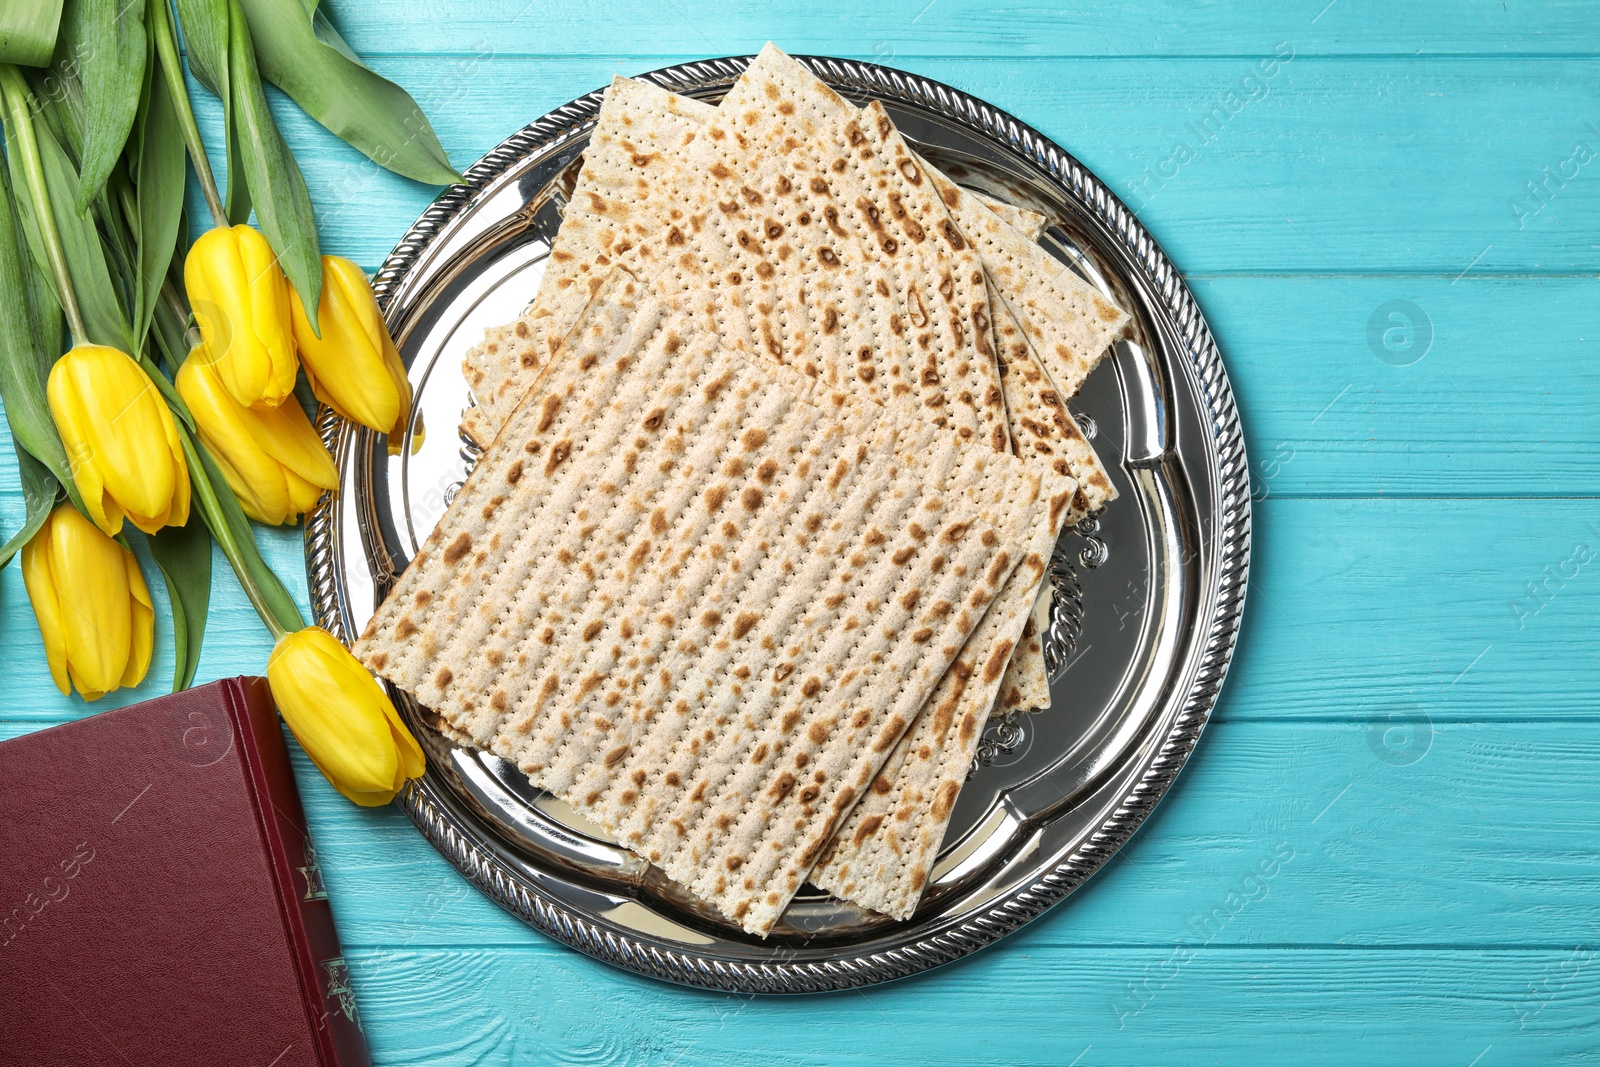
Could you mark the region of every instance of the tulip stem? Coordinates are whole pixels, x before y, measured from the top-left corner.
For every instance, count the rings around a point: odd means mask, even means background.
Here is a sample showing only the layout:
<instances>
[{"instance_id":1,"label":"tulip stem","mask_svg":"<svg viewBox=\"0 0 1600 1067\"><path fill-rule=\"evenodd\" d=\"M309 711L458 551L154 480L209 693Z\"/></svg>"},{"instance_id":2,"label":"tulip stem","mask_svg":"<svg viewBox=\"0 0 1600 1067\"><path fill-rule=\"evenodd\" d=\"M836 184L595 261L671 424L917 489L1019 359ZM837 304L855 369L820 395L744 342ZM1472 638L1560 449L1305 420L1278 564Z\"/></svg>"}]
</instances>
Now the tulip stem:
<instances>
[{"instance_id":1,"label":"tulip stem","mask_svg":"<svg viewBox=\"0 0 1600 1067\"><path fill-rule=\"evenodd\" d=\"M89 342L88 333L73 288L48 191L38 144L32 122L31 94L17 69L10 64L0 65L0 93L4 98L7 123L15 140L33 207L32 213L40 233L46 257L74 346Z\"/></svg>"},{"instance_id":2,"label":"tulip stem","mask_svg":"<svg viewBox=\"0 0 1600 1067\"><path fill-rule=\"evenodd\" d=\"M230 221L218 191L197 125L179 57L167 0L157 0L151 5L157 23L154 34L157 51L184 138L205 199L217 226L228 227Z\"/></svg>"},{"instance_id":3,"label":"tulip stem","mask_svg":"<svg viewBox=\"0 0 1600 1067\"><path fill-rule=\"evenodd\" d=\"M180 433L193 487L202 515L213 536L233 569L242 589L273 637L274 644L290 631L280 623L254 578L227 518L194 443L188 433Z\"/></svg>"}]
</instances>

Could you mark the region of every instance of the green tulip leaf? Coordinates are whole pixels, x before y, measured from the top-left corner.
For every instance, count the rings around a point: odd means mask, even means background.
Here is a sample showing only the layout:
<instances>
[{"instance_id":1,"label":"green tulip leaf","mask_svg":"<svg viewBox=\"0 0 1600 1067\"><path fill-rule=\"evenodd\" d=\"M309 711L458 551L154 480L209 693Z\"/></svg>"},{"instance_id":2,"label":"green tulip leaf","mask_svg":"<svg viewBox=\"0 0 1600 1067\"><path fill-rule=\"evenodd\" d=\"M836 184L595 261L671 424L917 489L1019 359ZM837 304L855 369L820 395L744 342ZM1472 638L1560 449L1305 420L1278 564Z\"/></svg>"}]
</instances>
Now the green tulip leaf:
<instances>
[{"instance_id":1,"label":"green tulip leaf","mask_svg":"<svg viewBox=\"0 0 1600 1067\"><path fill-rule=\"evenodd\" d=\"M143 22L143 5L137 0L74 0L66 9L57 46L58 63L75 64L84 90L83 136L79 160L80 179L76 199L78 213L86 211L115 167L132 130L144 86L149 44Z\"/></svg>"},{"instance_id":2,"label":"green tulip leaf","mask_svg":"<svg viewBox=\"0 0 1600 1067\"><path fill-rule=\"evenodd\" d=\"M138 223L138 278L134 336L144 349L155 309L161 298L161 290L177 250L186 175L185 145L177 113L166 80L157 69L147 77L144 98L134 138L138 149L135 193Z\"/></svg>"},{"instance_id":3,"label":"green tulip leaf","mask_svg":"<svg viewBox=\"0 0 1600 1067\"><path fill-rule=\"evenodd\" d=\"M68 157L46 125L33 122L48 204L60 236L70 281L82 314L89 341L126 350L129 346L128 327L96 227L88 214L76 212L74 205L78 176ZM23 153L15 142L16 132L9 122L6 129L7 159L16 202L29 247L40 270L48 273L48 262L36 212L42 207L34 203L25 179Z\"/></svg>"},{"instance_id":4,"label":"green tulip leaf","mask_svg":"<svg viewBox=\"0 0 1600 1067\"><path fill-rule=\"evenodd\" d=\"M169 595L173 619L175 661L173 691L185 690L192 683L201 652L208 611L212 569L211 538L199 509L192 509L188 522L183 527L166 527L146 540L151 554L160 569Z\"/></svg>"},{"instance_id":5,"label":"green tulip leaf","mask_svg":"<svg viewBox=\"0 0 1600 1067\"><path fill-rule=\"evenodd\" d=\"M282 269L299 294L314 332L318 328L317 317L322 281L322 267L313 209L301 171L283 140L270 111L257 67L247 23L235 0L231 5L229 62L237 128L243 163L259 226L278 258Z\"/></svg>"},{"instance_id":6,"label":"green tulip leaf","mask_svg":"<svg viewBox=\"0 0 1600 1067\"><path fill-rule=\"evenodd\" d=\"M230 41L230 0L176 0L191 70L199 81L223 102L227 174L225 209L230 221L235 225L247 223L252 209L251 195L243 162L236 119L229 55Z\"/></svg>"},{"instance_id":7,"label":"green tulip leaf","mask_svg":"<svg viewBox=\"0 0 1600 1067\"><path fill-rule=\"evenodd\" d=\"M194 500L250 600L265 620L268 616L283 630L292 632L304 627L305 623L292 596L261 555L249 522L219 466L206 448L185 428L180 426L179 431L190 471Z\"/></svg>"},{"instance_id":8,"label":"green tulip leaf","mask_svg":"<svg viewBox=\"0 0 1600 1067\"><path fill-rule=\"evenodd\" d=\"M227 94L228 0L175 0L190 70L205 88L226 102Z\"/></svg>"},{"instance_id":9,"label":"green tulip leaf","mask_svg":"<svg viewBox=\"0 0 1600 1067\"><path fill-rule=\"evenodd\" d=\"M8 0L0 9L0 62L29 66L43 66L49 63L55 49L63 6L62 0Z\"/></svg>"},{"instance_id":10,"label":"green tulip leaf","mask_svg":"<svg viewBox=\"0 0 1600 1067\"><path fill-rule=\"evenodd\" d=\"M52 472L21 447L13 436L13 448L16 456L25 506L25 518L23 526L0 547L0 568L4 568L18 551L37 533L54 508L61 486Z\"/></svg>"},{"instance_id":11,"label":"green tulip leaf","mask_svg":"<svg viewBox=\"0 0 1600 1067\"><path fill-rule=\"evenodd\" d=\"M0 309L0 394L18 458L27 508L26 529L42 521L35 507L48 511L56 497L56 483L66 486L75 504L80 504L71 476L71 465L48 408L46 385L49 367L60 347L62 332L60 313L53 296L21 244L21 233L8 176L0 169Z\"/></svg>"},{"instance_id":12,"label":"green tulip leaf","mask_svg":"<svg viewBox=\"0 0 1600 1067\"><path fill-rule=\"evenodd\" d=\"M452 167L434 131L415 100L405 90L363 65L329 22L316 10L315 0L239 0L248 21L262 75L285 92L316 121L380 165L402 176L433 185L455 184L464 180Z\"/></svg>"}]
</instances>

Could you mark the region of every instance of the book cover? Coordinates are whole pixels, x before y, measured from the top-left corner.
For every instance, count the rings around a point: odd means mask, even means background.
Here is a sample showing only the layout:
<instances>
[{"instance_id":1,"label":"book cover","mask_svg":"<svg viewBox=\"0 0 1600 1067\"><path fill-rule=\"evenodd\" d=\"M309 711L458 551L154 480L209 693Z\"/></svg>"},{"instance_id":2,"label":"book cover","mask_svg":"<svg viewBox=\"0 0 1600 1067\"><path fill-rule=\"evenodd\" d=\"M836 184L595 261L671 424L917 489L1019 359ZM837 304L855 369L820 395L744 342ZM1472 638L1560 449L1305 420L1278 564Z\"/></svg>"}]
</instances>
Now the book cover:
<instances>
[{"instance_id":1,"label":"book cover","mask_svg":"<svg viewBox=\"0 0 1600 1067\"><path fill-rule=\"evenodd\" d=\"M264 679L234 678L104 713L0 743L0 981L10 1003L0 1059L42 1067L104 1063L184 1065L259 1064L263 1067L350 1067L369 1063L345 964L269 690Z\"/></svg>"}]
</instances>

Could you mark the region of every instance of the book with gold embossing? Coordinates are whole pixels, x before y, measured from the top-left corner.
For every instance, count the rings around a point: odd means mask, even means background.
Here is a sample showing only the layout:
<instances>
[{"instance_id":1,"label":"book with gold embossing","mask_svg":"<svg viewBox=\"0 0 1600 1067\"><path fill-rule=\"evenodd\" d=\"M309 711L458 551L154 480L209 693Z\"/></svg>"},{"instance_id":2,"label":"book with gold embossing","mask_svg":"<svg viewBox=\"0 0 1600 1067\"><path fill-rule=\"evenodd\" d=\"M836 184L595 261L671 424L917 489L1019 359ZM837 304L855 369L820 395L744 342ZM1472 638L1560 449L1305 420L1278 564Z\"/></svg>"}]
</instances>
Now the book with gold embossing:
<instances>
[{"instance_id":1,"label":"book with gold embossing","mask_svg":"<svg viewBox=\"0 0 1600 1067\"><path fill-rule=\"evenodd\" d=\"M275 709L264 679L237 677L0 742L0 981L11 1004L0 1060L39 1067L87 1063L189 1065L250 1064L296 1067L369 1064L351 988Z\"/></svg>"}]
</instances>

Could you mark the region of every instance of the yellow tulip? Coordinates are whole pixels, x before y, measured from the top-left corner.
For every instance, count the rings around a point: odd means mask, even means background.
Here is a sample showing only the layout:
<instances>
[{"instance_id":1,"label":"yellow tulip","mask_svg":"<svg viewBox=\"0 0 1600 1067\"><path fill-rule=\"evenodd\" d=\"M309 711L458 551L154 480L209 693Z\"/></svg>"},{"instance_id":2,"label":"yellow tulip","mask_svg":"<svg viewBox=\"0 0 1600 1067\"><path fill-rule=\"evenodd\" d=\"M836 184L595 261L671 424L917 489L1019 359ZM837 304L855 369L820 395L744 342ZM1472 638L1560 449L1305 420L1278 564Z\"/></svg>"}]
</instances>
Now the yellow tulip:
<instances>
[{"instance_id":1,"label":"yellow tulip","mask_svg":"<svg viewBox=\"0 0 1600 1067\"><path fill-rule=\"evenodd\" d=\"M297 370L290 313L290 286L265 238L252 227L242 225L216 228L203 235L193 244L184 265L185 285L206 350L214 357L222 384L240 405L259 409L276 407L292 395Z\"/></svg>"},{"instance_id":2,"label":"yellow tulip","mask_svg":"<svg viewBox=\"0 0 1600 1067\"><path fill-rule=\"evenodd\" d=\"M91 519L106 535L120 533L125 517L147 534L167 525L184 525L189 513L190 481L176 425L167 404L140 366L124 353L105 346L84 344L73 347L55 363L48 378L47 395L53 418L70 458L72 475Z\"/></svg>"},{"instance_id":3,"label":"yellow tulip","mask_svg":"<svg viewBox=\"0 0 1600 1067\"><path fill-rule=\"evenodd\" d=\"M323 256L324 281L318 311L321 338L313 333L298 293L292 293L292 318L299 357L316 397L346 418L398 439L410 410L411 394L409 382L366 277L357 265L343 257Z\"/></svg>"},{"instance_id":4,"label":"yellow tulip","mask_svg":"<svg viewBox=\"0 0 1600 1067\"><path fill-rule=\"evenodd\" d=\"M217 462L248 516L271 526L290 522L313 507L324 490L338 487L338 474L333 462L298 402L291 401L273 409L259 410L239 405L223 386L214 362L205 357L204 342L189 355L176 376L175 384L193 416L203 442Z\"/></svg>"},{"instance_id":5,"label":"yellow tulip","mask_svg":"<svg viewBox=\"0 0 1600 1067\"><path fill-rule=\"evenodd\" d=\"M390 802L408 779L422 775L425 765L422 750L373 676L332 635L315 626L280 637L269 658L267 672L272 693L281 715L316 767L340 793L361 806L378 806Z\"/></svg>"},{"instance_id":6,"label":"yellow tulip","mask_svg":"<svg viewBox=\"0 0 1600 1067\"><path fill-rule=\"evenodd\" d=\"M23 579L39 625L52 678L64 696L75 686L88 702L120 687L137 685L145 676L152 653L154 612L151 598L134 555L82 516L70 503L56 508L21 551Z\"/></svg>"}]
</instances>

